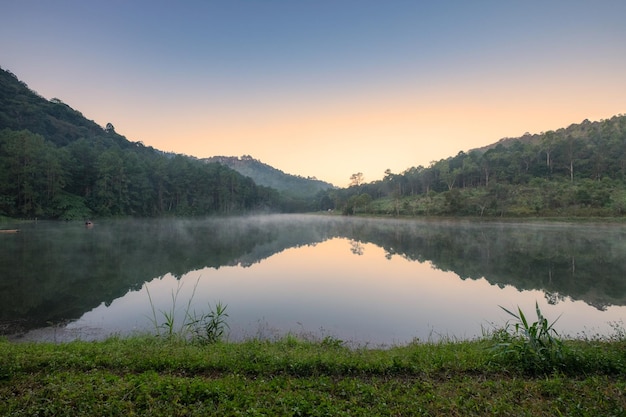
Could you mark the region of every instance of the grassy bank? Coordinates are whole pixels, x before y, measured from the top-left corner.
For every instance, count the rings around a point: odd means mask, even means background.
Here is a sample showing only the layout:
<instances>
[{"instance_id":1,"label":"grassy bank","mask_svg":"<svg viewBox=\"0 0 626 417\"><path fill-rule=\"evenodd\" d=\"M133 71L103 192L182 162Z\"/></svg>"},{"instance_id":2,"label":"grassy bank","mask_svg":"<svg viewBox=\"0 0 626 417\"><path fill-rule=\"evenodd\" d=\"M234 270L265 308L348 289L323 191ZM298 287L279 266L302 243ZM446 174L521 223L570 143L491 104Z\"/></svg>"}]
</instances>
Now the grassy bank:
<instances>
[{"instance_id":1,"label":"grassy bank","mask_svg":"<svg viewBox=\"0 0 626 417\"><path fill-rule=\"evenodd\" d=\"M75 342L64 344L0 342L0 415L56 416L131 415L172 416L181 415L284 415L288 416L395 415L401 416L422 415L470 416L477 415L551 416L558 415L600 416L626 415L626 343L624 339L575 341L564 342L558 360L538 357L539 362L528 367L529 356L511 354L510 344L502 343L502 334L480 340L406 345L389 349L349 349L333 338L312 342L289 336L273 342L253 340L241 343L196 344L176 338L167 339L150 336L122 339L113 338L103 342Z\"/></svg>"}]
</instances>

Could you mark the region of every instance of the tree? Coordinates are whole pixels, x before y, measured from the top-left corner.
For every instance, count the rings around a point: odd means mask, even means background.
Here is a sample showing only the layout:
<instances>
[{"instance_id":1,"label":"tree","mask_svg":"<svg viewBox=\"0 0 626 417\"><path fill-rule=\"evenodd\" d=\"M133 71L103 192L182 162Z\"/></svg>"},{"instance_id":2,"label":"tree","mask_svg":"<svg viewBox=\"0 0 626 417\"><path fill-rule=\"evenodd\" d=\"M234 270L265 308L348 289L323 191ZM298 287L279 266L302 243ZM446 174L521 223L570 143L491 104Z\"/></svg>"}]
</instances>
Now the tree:
<instances>
[{"instance_id":1,"label":"tree","mask_svg":"<svg viewBox=\"0 0 626 417\"><path fill-rule=\"evenodd\" d=\"M456 179L459 172L458 170L450 170L450 160L441 160L435 164L433 168L438 170L439 174L439 178L446 184L448 191L453 189Z\"/></svg>"},{"instance_id":2,"label":"tree","mask_svg":"<svg viewBox=\"0 0 626 417\"><path fill-rule=\"evenodd\" d=\"M95 185L94 193L96 204L95 208L98 213L104 215L120 215L129 214L128 210L130 202L128 190L130 181L128 177L127 168L123 160L121 151L111 148L98 156L96 163L96 167L98 174L98 178Z\"/></svg>"},{"instance_id":3,"label":"tree","mask_svg":"<svg viewBox=\"0 0 626 417\"><path fill-rule=\"evenodd\" d=\"M363 208L363 209L366 213L368 211L368 207L372 200L372 197L367 193L362 193L357 197L356 204L357 205Z\"/></svg>"},{"instance_id":4,"label":"tree","mask_svg":"<svg viewBox=\"0 0 626 417\"><path fill-rule=\"evenodd\" d=\"M355 186L357 187L363 184L364 180L364 178L363 173L359 172L358 173L352 174L350 178L350 187Z\"/></svg>"},{"instance_id":5,"label":"tree","mask_svg":"<svg viewBox=\"0 0 626 417\"><path fill-rule=\"evenodd\" d=\"M567 162L566 166L569 172L570 182L574 182L574 161L576 157L576 152L579 145L577 139L571 135L568 135L566 139L565 148L565 155L567 158Z\"/></svg>"},{"instance_id":6,"label":"tree","mask_svg":"<svg viewBox=\"0 0 626 417\"><path fill-rule=\"evenodd\" d=\"M62 187L64 179L63 167L55 162L52 158L56 149L53 145L46 142L42 136L26 130L20 131L13 131L5 130L0 133L0 169L3 173L0 186L0 195L11 196L3 201L4 210L7 214L30 217L43 216L50 207L51 202Z\"/></svg>"},{"instance_id":7,"label":"tree","mask_svg":"<svg viewBox=\"0 0 626 417\"><path fill-rule=\"evenodd\" d=\"M546 165L551 172L552 168L552 164L551 153L555 146L556 140L556 135L554 131L549 131L544 134L541 144L543 151L546 155Z\"/></svg>"}]
</instances>

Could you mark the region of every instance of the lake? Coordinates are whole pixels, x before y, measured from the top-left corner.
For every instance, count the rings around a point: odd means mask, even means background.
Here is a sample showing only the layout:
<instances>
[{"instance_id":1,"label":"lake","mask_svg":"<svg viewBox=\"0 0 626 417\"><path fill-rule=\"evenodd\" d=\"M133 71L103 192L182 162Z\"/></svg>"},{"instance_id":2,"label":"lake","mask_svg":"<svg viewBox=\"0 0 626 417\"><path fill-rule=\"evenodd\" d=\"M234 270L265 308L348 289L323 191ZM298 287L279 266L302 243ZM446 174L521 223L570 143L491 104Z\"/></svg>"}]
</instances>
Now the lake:
<instances>
[{"instance_id":1,"label":"lake","mask_svg":"<svg viewBox=\"0 0 626 417\"><path fill-rule=\"evenodd\" d=\"M76 222L38 222L2 226L22 229L18 234L0 233L0 332L13 340L96 340L113 334L156 333L155 325L164 322L164 313L174 312L179 327L186 311L203 313L219 302L227 305L230 341L257 337L271 340L291 332L302 336L339 338L354 345L385 346L445 338L468 339L477 337L510 319L500 306L514 310L519 306L533 320L536 302L550 321L559 318L555 327L562 335L574 336L612 335L626 314L626 226L619 224L574 224L551 222L481 222L461 220L379 219L352 218L324 214L318 215L273 215L198 219L96 220L91 228Z\"/></svg>"}]
</instances>

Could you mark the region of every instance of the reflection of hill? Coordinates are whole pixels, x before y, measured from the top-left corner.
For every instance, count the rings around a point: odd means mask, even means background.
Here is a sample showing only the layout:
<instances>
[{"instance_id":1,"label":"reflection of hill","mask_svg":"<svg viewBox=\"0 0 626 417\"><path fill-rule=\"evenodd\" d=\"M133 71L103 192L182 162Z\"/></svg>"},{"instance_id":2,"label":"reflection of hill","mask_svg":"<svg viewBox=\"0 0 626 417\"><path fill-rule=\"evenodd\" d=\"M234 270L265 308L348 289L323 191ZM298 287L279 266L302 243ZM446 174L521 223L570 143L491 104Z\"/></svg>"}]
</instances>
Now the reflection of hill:
<instances>
[{"instance_id":1,"label":"reflection of hill","mask_svg":"<svg viewBox=\"0 0 626 417\"><path fill-rule=\"evenodd\" d=\"M9 323L27 327L76 318L104 302L108 304L131 289L140 289L144 282L169 273L179 277L194 270L232 265L248 266L287 248L327 240L334 224L321 217L295 217L279 221L277 215L250 219L241 217L183 220L175 219L102 221L89 230L77 223L41 223L22 226L22 233L11 236L3 236L3 249L0 253L0 326L0 335Z\"/></svg>"},{"instance_id":2,"label":"reflection of hill","mask_svg":"<svg viewBox=\"0 0 626 417\"><path fill-rule=\"evenodd\" d=\"M79 223L42 223L22 227L22 233L1 237L0 267L0 334L7 323L19 321L26 326L77 318L102 303L109 303L132 289L140 289L144 282L169 273L179 277L191 271L233 265L249 266L288 248L318 243L333 237L341 237L374 244L386 249L388 256L397 255L416 261L429 261L437 268L454 272L464 279L486 278L490 282L501 286L512 285L519 289L542 289L552 303L565 296L584 301L600 309L610 305L626 305L626 265L622 261L626 248L626 229L620 226L610 227L545 224L517 224L375 220L329 216L295 216L278 215L247 218L239 217L198 220L122 220L97 223L93 229L86 229Z\"/></svg>"},{"instance_id":3,"label":"reflection of hill","mask_svg":"<svg viewBox=\"0 0 626 417\"><path fill-rule=\"evenodd\" d=\"M501 286L511 285L521 290L542 289L550 302L557 302L562 296L581 300L601 310L610 305L626 305L626 265L623 261L623 256L626 251L626 229L620 226L578 225L527 223L517 224L497 223L388 221L372 223L351 238L373 243L385 249L389 255L397 254L411 260L428 261L441 270L454 272L463 279L477 279L483 277L493 284Z\"/></svg>"}]
</instances>

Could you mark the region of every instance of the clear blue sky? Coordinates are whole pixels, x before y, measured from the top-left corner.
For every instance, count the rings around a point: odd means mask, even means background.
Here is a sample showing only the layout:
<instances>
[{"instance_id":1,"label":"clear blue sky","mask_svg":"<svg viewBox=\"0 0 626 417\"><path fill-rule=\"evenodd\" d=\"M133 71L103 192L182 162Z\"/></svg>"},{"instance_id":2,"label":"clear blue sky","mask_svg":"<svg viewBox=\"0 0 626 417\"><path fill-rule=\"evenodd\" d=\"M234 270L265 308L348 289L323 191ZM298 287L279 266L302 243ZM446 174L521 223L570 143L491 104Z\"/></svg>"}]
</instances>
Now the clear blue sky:
<instances>
[{"instance_id":1,"label":"clear blue sky","mask_svg":"<svg viewBox=\"0 0 626 417\"><path fill-rule=\"evenodd\" d=\"M46 99L57 97L103 126L110 121L126 138L162 149L201 157L249 154L286 172L316 177L344 187L352 173L363 172L367 181L381 179L387 167L395 173L508 137L563 127L586 119L597 120L626 112L626 1L340 1L156 1L2 0L0 19L0 66L11 71Z\"/></svg>"}]
</instances>

